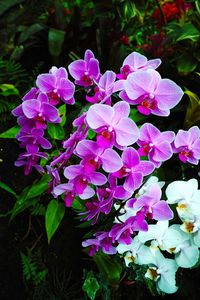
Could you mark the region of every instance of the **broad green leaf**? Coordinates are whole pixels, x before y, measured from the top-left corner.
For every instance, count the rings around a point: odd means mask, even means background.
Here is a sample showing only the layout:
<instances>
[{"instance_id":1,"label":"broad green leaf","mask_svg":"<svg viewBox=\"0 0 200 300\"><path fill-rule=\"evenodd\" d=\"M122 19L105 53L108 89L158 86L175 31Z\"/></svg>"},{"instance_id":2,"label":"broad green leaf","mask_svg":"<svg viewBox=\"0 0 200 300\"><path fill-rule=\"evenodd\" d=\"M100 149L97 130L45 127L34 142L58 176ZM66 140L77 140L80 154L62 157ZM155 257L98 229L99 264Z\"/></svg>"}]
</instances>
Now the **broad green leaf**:
<instances>
[{"instance_id":1,"label":"broad green leaf","mask_svg":"<svg viewBox=\"0 0 200 300\"><path fill-rule=\"evenodd\" d=\"M17 198L17 195L9 186L4 183L0 181L0 188L1 188L13 195Z\"/></svg>"},{"instance_id":2,"label":"broad green leaf","mask_svg":"<svg viewBox=\"0 0 200 300\"><path fill-rule=\"evenodd\" d=\"M184 125L185 128L189 128L195 124L199 122L200 122L200 100L198 96L194 93L188 90L186 90L185 93L189 97L190 101L188 105L185 118Z\"/></svg>"},{"instance_id":3,"label":"broad green leaf","mask_svg":"<svg viewBox=\"0 0 200 300\"><path fill-rule=\"evenodd\" d=\"M93 256L94 260L96 263L98 268L104 275L107 279L110 285L116 285L119 283L122 271L122 267L120 263L116 261L116 260L112 255L112 257L103 253L98 253Z\"/></svg>"},{"instance_id":4,"label":"broad green leaf","mask_svg":"<svg viewBox=\"0 0 200 300\"><path fill-rule=\"evenodd\" d=\"M198 64L198 62L192 55L188 54L185 54L181 56L177 59L177 66L178 72L184 75L186 75L191 72L194 71Z\"/></svg>"},{"instance_id":5,"label":"broad green leaf","mask_svg":"<svg viewBox=\"0 0 200 300\"><path fill-rule=\"evenodd\" d=\"M0 138L9 138L11 139L16 137L16 135L19 131L20 127L19 126L15 126L2 133L0 133Z\"/></svg>"},{"instance_id":6,"label":"broad green leaf","mask_svg":"<svg viewBox=\"0 0 200 300\"><path fill-rule=\"evenodd\" d=\"M179 41L186 40L184 39L189 39L193 41L194 42L198 41L200 36L200 32L198 30L193 24L189 23L188 24L184 24L184 25L180 27L179 35L176 40Z\"/></svg>"},{"instance_id":7,"label":"broad green leaf","mask_svg":"<svg viewBox=\"0 0 200 300\"><path fill-rule=\"evenodd\" d=\"M64 104L60 106L59 109L60 116L62 120L60 124L62 127L65 125L66 121L66 104Z\"/></svg>"},{"instance_id":8,"label":"broad green leaf","mask_svg":"<svg viewBox=\"0 0 200 300\"><path fill-rule=\"evenodd\" d=\"M14 85L10 84L0 84L0 94L4 96L16 95L19 96L19 92L17 88Z\"/></svg>"},{"instance_id":9,"label":"broad green leaf","mask_svg":"<svg viewBox=\"0 0 200 300\"><path fill-rule=\"evenodd\" d=\"M60 125L62 124L54 124L50 123L47 125L47 129L48 133L51 137L51 138L59 140L63 140L65 136L65 132L62 126Z\"/></svg>"},{"instance_id":10,"label":"broad green leaf","mask_svg":"<svg viewBox=\"0 0 200 300\"><path fill-rule=\"evenodd\" d=\"M35 34L43 29L43 26L37 23L36 23L29 26L24 26L24 30L21 33L19 37L19 42L20 44L25 42L25 41L29 39Z\"/></svg>"},{"instance_id":11,"label":"broad green leaf","mask_svg":"<svg viewBox=\"0 0 200 300\"><path fill-rule=\"evenodd\" d=\"M50 180L50 176L46 174L37 182L30 186L26 187L18 197L16 202L12 210L11 219L12 219L17 215L23 211L30 206L35 204L34 203L38 200L36 198L42 195L48 188L48 184Z\"/></svg>"},{"instance_id":12,"label":"broad green leaf","mask_svg":"<svg viewBox=\"0 0 200 300\"><path fill-rule=\"evenodd\" d=\"M45 216L45 225L47 234L48 242L49 244L51 239L61 222L64 216L65 212L65 207L63 203L60 203L56 200L51 200L51 201L48 205L47 210Z\"/></svg>"},{"instance_id":13,"label":"broad green leaf","mask_svg":"<svg viewBox=\"0 0 200 300\"><path fill-rule=\"evenodd\" d=\"M53 28L50 28L48 35L48 43L49 51L51 55L56 57L59 56L62 50L63 43L65 38L65 33L64 31Z\"/></svg>"},{"instance_id":14,"label":"broad green leaf","mask_svg":"<svg viewBox=\"0 0 200 300\"><path fill-rule=\"evenodd\" d=\"M89 298L89 299L94 300L96 296L97 291L100 289L100 286L92 271L88 272L87 274L82 288L84 292L86 292Z\"/></svg>"}]
</instances>

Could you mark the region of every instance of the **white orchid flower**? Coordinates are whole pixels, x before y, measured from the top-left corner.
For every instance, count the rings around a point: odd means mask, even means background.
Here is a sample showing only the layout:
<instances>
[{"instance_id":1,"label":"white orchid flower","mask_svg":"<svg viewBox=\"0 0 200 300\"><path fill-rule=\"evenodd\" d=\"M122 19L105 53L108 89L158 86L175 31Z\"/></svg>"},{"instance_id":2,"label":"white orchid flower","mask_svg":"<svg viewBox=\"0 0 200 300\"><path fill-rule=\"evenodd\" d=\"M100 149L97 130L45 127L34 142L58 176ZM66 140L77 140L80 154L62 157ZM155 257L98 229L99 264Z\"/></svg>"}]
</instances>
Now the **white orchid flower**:
<instances>
[{"instance_id":1,"label":"white orchid flower","mask_svg":"<svg viewBox=\"0 0 200 300\"><path fill-rule=\"evenodd\" d=\"M174 260L172 259L166 259L159 250L156 250L152 255L152 261L145 275L145 277L155 281L158 289L164 292L169 294L174 293L176 292L178 288L176 285L175 275L178 268L178 266Z\"/></svg>"},{"instance_id":2,"label":"white orchid flower","mask_svg":"<svg viewBox=\"0 0 200 300\"><path fill-rule=\"evenodd\" d=\"M152 250L155 249L159 248L162 250L166 250L170 253L170 249L174 249L175 248L179 245L181 241L181 237L180 233L176 230L170 227L169 226L169 222L167 221L159 221L154 225L149 225L148 227L148 231L146 232L139 232L138 237L139 240L143 243L144 243L151 240L151 246Z\"/></svg>"},{"instance_id":3,"label":"white orchid flower","mask_svg":"<svg viewBox=\"0 0 200 300\"><path fill-rule=\"evenodd\" d=\"M136 264L142 265L145 264L149 264L152 260L152 256L151 251L149 248L139 241L138 237L135 237L130 245L120 244L116 247L116 249L119 254L124 254L125 252L125 256L124 257L126 266L129 266L130 263L133 262Z\"/></svg>"},{"instance_id":4,"label":"white orchid flower","mask_svg":"<svg viewBox=\"0 0 200 300\"><path fill-rule=\"evenodd\" d=\"M179 232L179 233L181 236L181 241L179 245L174 249L170 249L173 250L170 252L175 254L175 260L178 266L182 267L183 268L190 268L194 266L198 261L199 257L199 251L198 246L194 243L192 234L188 232L189 233L184 232L181 227L183 226L181 225L175 224L170 227L171 228L172 228Z\"/></svg>"},{"instance_id":5,"label":"white orchid flower","mask_svg":"<svg viewBox=\"0 0 200 300\"><path fill-rule=\"evenodd\" d=\"M187 181L175 181L169 184L166 190L167 202L170 204L178 204L176 208L179 216L182 220L192 217L194 215L199 215L200 213L200 190L198 190L198 181L195 179L191 179Z\"/></svg>"}]
</instances>

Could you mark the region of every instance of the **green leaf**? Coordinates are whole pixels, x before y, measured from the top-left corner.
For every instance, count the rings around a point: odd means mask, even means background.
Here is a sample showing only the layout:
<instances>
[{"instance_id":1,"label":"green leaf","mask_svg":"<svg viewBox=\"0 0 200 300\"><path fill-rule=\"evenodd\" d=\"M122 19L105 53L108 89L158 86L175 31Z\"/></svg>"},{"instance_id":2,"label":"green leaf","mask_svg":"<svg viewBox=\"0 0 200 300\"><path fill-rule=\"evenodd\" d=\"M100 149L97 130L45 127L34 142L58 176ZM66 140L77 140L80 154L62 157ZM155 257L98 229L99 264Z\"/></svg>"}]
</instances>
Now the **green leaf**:
<instances>
[{"instance_id":1,"label":"green leaf","mask_svg":"<svg viewBox=\"0 0 200 300\"><path fill-rule=\"evenodd\" d=\"M103 253L98 253L94 255L93 258L96 263L98 268L104 275L107 279L109 283L110 284L114 286L118 284L119 283L122 271L122 267L120 263L116 261L116 259L115 258L110 256Z\"/></svg>"},{"instance_id":2,"label":"green leaf","mask_svg":"<svg viewBox=\"0 0 200 300\"><path fill-rule=\"evenodd\" d=\"M81 201L77 196L73 201L72 204L72 208L74 209L82 212L85 211L85 207Z\"/></svg>"},{"instance_id":3,"label":"green leaf","mask_svg":"<svg viewBox=\"0 0 200 300\"><path fill-rule=\"evenodd\" d=\"M0 16L2 15L8 10L21 3L25 2L25 0L1 0L0 3Z\"/></svg>"},{"instance_id":4,"label":"green leaf","mask_svg":"<svg viewBox=\"0 0 200 300\"><path fill-rule=\"evenodd\" d=\"M51 200L51 201L48 205L47 210L45 216L45 225L47 234L48 242L49 244L51 239L61 222L64 216L65 212L65 207L63 203L59 203L59 202L55 200Z\"/></svg>"},{"instance_id":5,"label":"green leaf","mask_svg":"<svg viewBox=\"0 0 200 300\"><path fill-rule=\"evenodd\" d=\"M62 50L63 43L65 38L65 33L64 31L53 28L50 28L48 35L48 43L49 51L51 55L56 57L59 56Z\"/></svg>"},{"instance_id":6,"label":"green leaf","mask_svg":"<svg viewBox=\"0 0 200 300\"><path fill-rule=\"evenodd\" d=\"M19 96L19 92L17 88L12 84L0 84L0 94L4 96L16 95Z\"/></svg>"},{"instance_id":7,"label":"green leaf","mask_svg":"<svg viewBox=\"0 0 200 300\"><path fill-rule=\"evenodd\" d=\"M11 139L16 137L16 135L19 131L20 127L19 126L15 126L2 133L0 133L0 138L9 138Z\"/></svg>"},{"instance_id":8,"label":"green leaf","mask_svg":"<svg viewBox=\"0 0 200 300\"><path fill-rule=\"evenodd\" d=\"M140 114L137 109L133 108L131 108L129 117L136 123L144 120L148 117L147 116Z\"/></svg>"},{"instance_id":9,"label":"green leaf","mask_svg":"<svg viewBox=\"0 0 200 300\"><path fill-rule=\"evenodd\" d=\"M65 125L66 121L66 104L64 104L60 106L59 109L60 116L62 120L60 124L62 127Z\"/></svg>"},{"instance_id":10,"label":"green leaf","mask_svg":"<svg viewBox=\"0 0 200 300\"><path fill-rule=\"evenodd\" d=\"M88 272L82 288L84 292L86 292L89 298L89 299L94 300L97 292L100 288L100 286L92 271Z\"/></svg>"},{"instance_id":11,"label":"green leaf","mask_svg":"<svg viewBox=\"0 0 200 300\"><path fill-rule=\"evenodd\" d=\"M9 186L4 183L0 181L0 188L1 188L13 195L17 198L17 195Z\"/></svg>"},{"instance_id":12,"label":"green leaf","mask_svg":"<svg viewBox=\"0 0 200 300\"><path fill-rule=\"evenodd\" d=\"M194 42L198 41L200 36L200 32L198 30L193 24L189 23L188 24L184 24L184 25L180 27L179 34L179 35L176 40L179 41L186 40L184 39L189 39L193 41Z\"/></svg>"},{"instance_id":13,"label":"green leaf","mask_svg":"<svg viewBox=\"0 0 200 300\"><path fill-rule=\"evenodd\" d=\"M17 215L32 205L34 205L37 201L36 197L41 196L46 191L48 187L48 183L50 180L51 179L49 175L46 174L37 182L30 186L26 187L18 197L16 202L12 210L11 219L11 220Z\"/></svg>"},{"instance_id":14,"label":"green leaf","mask_svg":"<svg viewBox=\"0 0 200 300\"><path fill-rule=\"evenodd\" d=\"M198 96L194 93L186 89L185 94L189 96L190 102L188 105L185 118L184 125L185 128L189 128L195 124L199 122L200 122L200 100Z\"/></svg>"},{"instance_id":15,"label":"green leaf","mask_svg":"<svg viewBox=\"0 0 200 300\"><path fill-rule=\"evenodd\" d=\"M88 137L89 139L93 139L96 135L96 134L93 130L89 128L88 133Z\"/></svg>"},{"instance_id":16,"label":"green leaf","mask_svg":"<svg viewBox=\"0 0 200 300\"><path fill-rule=\"evenodd\" d=\"M43 29L43 26L37 23L36 23L29 26L24 26L23 30L20 35L19 38L19 43L21 44L25 42L25 41L29 39L35 34Z\"/></svg>"},{"instance_id":17,"label":"green leaf","mask_svg":"<svg viewBox=\"0 0 200 300\"><path fill-rule=\"evenodd\" d=\"M177 61L177 66L178 72L184 75L188 75L187 74L192 72L193 71L194 71L198 64L198 62L193 56L188 54L183 54L185 55L180 56Z\"/></svg>"},{"instance_id":18,"label":"green leaf","mask_svg":"<svg viewBox=\"0 0 200 300\"><path fill-rule=\"evenodd\" d=\"M65 136L65 132L62 126L60 125L62 124L55 124L49 123L47 126L47 130L49 135L50 135L51 138L59 140L63 140Z\"/></svg>"}]
</instances>

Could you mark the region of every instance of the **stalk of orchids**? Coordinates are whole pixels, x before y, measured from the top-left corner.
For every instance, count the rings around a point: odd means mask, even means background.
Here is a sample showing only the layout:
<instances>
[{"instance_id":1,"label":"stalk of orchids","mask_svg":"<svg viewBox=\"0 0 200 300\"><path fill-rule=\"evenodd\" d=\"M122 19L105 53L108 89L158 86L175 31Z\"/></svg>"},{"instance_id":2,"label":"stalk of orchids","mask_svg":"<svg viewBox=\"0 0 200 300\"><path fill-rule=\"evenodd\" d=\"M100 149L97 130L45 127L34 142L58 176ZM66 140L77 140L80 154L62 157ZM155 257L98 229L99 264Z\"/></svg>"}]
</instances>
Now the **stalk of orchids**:
<instances>
[{"instance_id":1,"label":"stalk of orchids","mask_svg":"<svg viewBox=\"0 0 200 300\"><path fill-rule=\"evenodd\" d=\"M47 172L51 177L49 189L55 199L63 201L67 207L72 207L75 199L79 199L84 207L83 211L79 214L82 221L90 221L91 225L101 224L102 217L110 216L110 220L102 230L95 232L94 236L83 242L83 247L88 247L91 257L96 252L101 251L109 255L123 256L127 269L132 264L142 265L146 267L145 277L155 282L157 290L166 293L173 293L177 291L175 275L178 268L191 268L198 262L200 242L200 192L197 180L177 181L170 183L165 190L165 197L162 191L164 184L153 173L176 153L182 163L198 164L200 157L200 129L195 125L187 131L181 130L176 134L172 131L161 131L154 125L146 122L139 128L130 115L133 106L137 108L138 112L146 116L152 114L159 117L168 117L171 109L179 103L183 95L182 89L170 79L162 78L156 70L161 63L160 59L147 60L145 56L135 52L127 56L118 75L110 70L101 75L98 61L90 50L86 50L84 59L76 60L69 65L68 70L75 83L68 79L68 71L64 68L52 67L48 74L42 74L37 77L36 84L23 98L23 103L13 110L13 115L18 118L18 124L22 127L16 137L21 147L25 149L16 162L16 166L23 166L26 176L34 168L42 173ZM91 106L73 121L73 131L67 140L62 141L63 148L59 155L53 158L44 169L40 164L41 159L48 159L48 155L44 150L49 150L52 146L45 136L48 123L61 123L61 118L58 108L60 104L74 105L76 88L81 86L85 91L85 99Z\"/></svg>"}]
</instances>

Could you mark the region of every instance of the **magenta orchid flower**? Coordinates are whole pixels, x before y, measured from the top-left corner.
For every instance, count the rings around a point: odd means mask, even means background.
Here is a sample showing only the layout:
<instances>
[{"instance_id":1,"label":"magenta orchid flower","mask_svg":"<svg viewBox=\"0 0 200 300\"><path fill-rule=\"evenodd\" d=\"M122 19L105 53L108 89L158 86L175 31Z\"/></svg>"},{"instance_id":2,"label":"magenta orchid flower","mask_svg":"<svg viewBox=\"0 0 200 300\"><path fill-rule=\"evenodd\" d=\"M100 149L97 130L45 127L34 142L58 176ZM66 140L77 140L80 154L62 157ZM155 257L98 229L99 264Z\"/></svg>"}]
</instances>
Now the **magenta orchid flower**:
<instances>
[{"instance_id":1,"label":"magenta orchid flower","mask_svg":"<svg viewBox=\"0 0 200 300\"><path fill-rule=\"evenodd\" d=\"M131 236L133 235L135 231L146 231L148 230L148 226L145 220L145 223L141 222L141 216L140 215L136 216L130 217L123 223L119 223L114 225L111 229L109 233L109 235L112 239L113 242L117 241L118 243L125 244L131 244L132 240Z\"/></svg>"},{"instance_id":2,"label":"magenta orchid flower","mask_svg":"<svg viewBox=\"0 0 200 300\"><path fill-rule=\"evenodd\" d=\"M66 69L62 67L60 68L54 67L53 66L49 72L49 73L39 75L37 78L36 83L41 92L46 93L47 93L49 98L52 105L56 105L59 101L60 99L64 102L68 104L74 104L74 95L75 87L73 83L68 79L68 75Z\"/></svg>"},{"instance_id":3,"label":"magenta orchid flower","mask_svg":"<svg viewBox=\"0 0 200 300\"><path fill-rule=\"evenodd\" d=\"M48 103L48 99L46 95L47 94L42 93L38 95L40 96L36 99L27 100L22 103L22 109L24 114L28 119L32 119L35 121L36 127L37 128L46 128L46 122L54 123L58 123L62 122L59 116L59 111L55 107Z\"/></svg>"},{"instance_id":4,"label":"magenta orchid flower","mask_svg":"<svg viewBox=\"0 0 200 300\"><path fill-rule=\"evenodd\" d=\"M40 129L38 129L34 128L29 131L24 131L22 127L22 129L19 133L18 133L16 137L19 142L20 140L22 148L23 147L27 147L25 146L29 144L33 144L39 146L40 146L44 149L50 149L52 146L50 142L43 136L44 134L44 130Z\"/></svg>"},{"instance_id":5,"label":"magenta orchid flower","mask_svg":"<svg viewBox=\"0 0 200 300\"><path fill-rule=\"evenodd\" d=\"M108 183L106 188L97 188L97 190L96 190L98 198L104 198L102 199L113 198L119 200L126 200L132 196L132 193L124 189L125 188L121 185L117 185L117 178L115 177L111 174L109 174L108 179Z\"/></svg>"},{"instance_id":6,"label":"magenta orchid flower","mask_svg":"<svg viewBox=\"0 0 200 300\"><path fill-rule=\"evenodd\" d=\"M96 238L94 239L88 239L82 242L82 246L85 247L89 247L89 256L93 256L95 253L99 251L100 245L100 241Z\"/></svg>"},{"instance_id":7,"label":"magenta orchid flower","mask_svg":"<svg viewBox=\"0 0 200 300\"><path fill-rule=\"evenodd\" d=\"M64 194L64 199L66 207L70 207L73 201L77 195L83 200L88 199L94 196L95 192L94 191L91 187L87 186L86 187L83 192L78 194L75 192L74 183L72 180L71 182L60 184L54 187L53 192L53 193L56 197L62 194Z\"/></svg>"},{"instance_id":8,"label":"magenta orchid flower","mask_svg":"<svg viewBox=\"0 0 200 300\"><path fill-rule=\"evenodd\" d=\"M134 148L130 147L123 151L122 157L123 163L123 167L112 175L118 178L125 178L125 182L123 186L126 190L133 193L133 192L141 186L143 180L143 176L145 176L151 174L155 168L153 163L148 161L140 161L139 154Z\"/></svg>"},{"instance_id":9,"label":"magenta orchid flower","mask_svg":"<svg viewBox=\"0 0 200 300\"><path fill-rule=\"evenodd\" d=\"M103 170L109 173L114 172L118 170L123 166L122 161L118 153L112 149L108 148L109 149L106 149L99 147L97 143L93 141L88 140L84 140L80 142L79 142L77 146L75 151L76 155L77 155L83 159L82 162L84 166L85 171L88 173L95 171L95 170L100 168L101 164L103 169Z\"/></svg>"},{"instance_id":10,"label":"magenta orchid flower","mask_svg":"<svg viewBox=\"0 0 200 300\"><path fill-rule=\"evenodd\" d=\"M153 162L156 167L160 167L161 163L162 162L167 160L172 157L173 153L172 147L171 144L174 140L175 136L174 132L170 131L160 132L158 128L149 123L146 123L140 127L140 134L139 138L137 142L140 148L139 147L138 151L141 156L145 156L148 155L149 160Z\"/></svg>"},{"instance_id":11,"label":"magenta orchid flower","mask_svg":"<svg viewBox=\"0 0 200 300\"><path fill-rule=\"evenodd\" d=\"M102 251L106 254L113 254L117 253L117 252L116 248L112 245L112 239L109 235L109 232L105 232L103 231L101 232L97 232L95 235L100 243L101 248L102 246Z\"/></svg>"},{"instance_id":12,"label":"magenta orchid flower","mask_svg":"<svg viewBox=\"0 0 200 300\"><path fill-rule=\"evenodd\" d=\"M53 188L60 184L60 178L59 171L56 167L55 169L48 165L46 165L47 173L51 177L51 181L48 184L48 193L52 193L52 194L55 198L58 197L54 194L53 190L55 189Z\"/></svg>"},{"instance_id":13,"label":"magenta orchid flower","mask_svg":"<svg viewBox=\"0 0 200 300\"><path fill-rule=\"evenodd\" d=\"M159 200L161 199L161 195L162 193L160 187L157 185L153 185L149 188L148 193L147 193L141 196L135 201L134 206L135 209L142 209L145 213L146 217L151 218L149 219L161 220L159 221L169 220L173 218L173 213L169 206L167 202L163 200Z\"/></svg>"},{"instance_id":14,"label":"magenta orchid flower","mask_svg":"<svg viewBox=\"0 0 200 300\"><path fill-rule=\"evenodd\" d=\"M86 119L88 124L90 128L97 132L97 142L100 147L109 148L115 145L116 147L123 146L128 146L132 144L137 140L139 135L139 131L136 125L128 116L130 111L130 107L128 103L121 101L117 103L112 107L104 104L95 104L90 107L88 111Z\"/></svg>"},{"instance_id":15,"label":"magenta orchid flower","mask_svg":"<svg viewBox=\"0 0 200 300\"><path fill-rule=\"evenodd\" d=\"M85 203L86 211L83 212L78 215L88 215L80 220L83 220L81 221L88 220L93 220L92 223L93 226L97 221L101 213L107 215L109 214L112 208L113 204L113 199L111 198L106 199L100 198L98 196L98 198L90 202L87 202Z\"/></svg>"},{"instance_id":16,"label":"magenta orchid flower","mask_svg":"<svg viewBox=\"0 0 200 300\"><path fill-rule=\"evenodd\" d=\"M26 93L22 99L22 101L30 100L32 99L36 99L38 95L40 92L38 88L32 87L34 88L32 88Z\"/></svg>"},{"instance_id":17,"label":"magenta orchid flower","mask_svg":"<svg viewBox=\"0 0 200 300\"><path fill-rule=\"evenodd\" d=\"M39 172L44 172L44 168L39 165L39 159L43 158L46 159L48 158L48 154L43 152L39 152L39 147L35 145L27 145L26 148L27 152L23 153L20 154L16 162L15 161L15 166L19 167L24 166L24 174L27 175L31 172L32 168L34 168Z\"/></svg>"},{"instance_id":18,"label":"magenta orchid flower","mask_svg":"<svg viewBox=\"0 0 200 300\"><path fill-rule=\"evenodd\" d=\"M122 81L115 81L116 79L116 74L112 71L107 71L100 77L99 81L94 89L94 96L86 96L86 100L89 102L94 103L99 103L97 102L105 103L109 105L111 104L111 95L116 92L123 89L123 86Z\"/></svg>"},{"instance_id":19,"label":"magenta orchid flower","mask_svg":"<svg viewBox=\"0 0 200 300\"><path fill-rule=\"evenodd\" d=\"M71 76L75 79L75 83L82 86L86 87L91 86L95 83L99 81L98 80L100 76L99 63L97 59L95 59L93 52L90 50L86 50L84 57L84 59L80 59L73 62L68 66L69 72Z\"/></svg>"},{"instance_id":20,"label":"magenta orchid flower","mask_svg":"<svg viewBox=\"0 0 200 300\"><path fill-rule=\"evenodd\" d=\"M75 191L78 195L82 194L90 182L91 183L95 185L100 185L100 186L106 183L108 181L107 180L106 176L98 172L93 172L87 173L85 170L83 165L72 165L70 166L65 168L64 173L64 175L67 179L72 180L73 180L74 185L74 189Z\"/></svg>"},{"instance_id":21,"label":"magenta orchid flower","mask_svg":"<svg viewBox=\"0 0 200 300\"><path fill-rule=\"evenodd\" d=\"M179 159L184 163L189 162L189 163L197 165L199 161L200 157L200 129L196 126L192 126L188 131L180 130L178 132L175 139L173 147L174 153L179 153Z\"/></svg>"},{"instance_id":22,"label":"magenta orchid flower","mask_svg":"<svg viewBox=\"0 0 200 300\"><path fill-rule=\"evenodd\" d=\"M129 74L133 72L135 72L139 70L156 69L161 63L161 60L159 59L153 59L148 61L146 57L137 52L133 52L127 56L124 61L121 69L120 70L120 74L117 74L117 78L120 79L126 79Z\"/></svg>"},{"instance_id":23,"label":"magenta orchid flower","mask_svg":"<svg viewBox=\"0 0 200 300\"><path fill-rule=\"evenodd\" d=\"M155 115L162 116L168 116L170 113L170 109L177 105L183 96L183 92L179 86L170 79L162 79L159 73L152 69L144 71L138 71L129 75L124 83L124 87L125 91L120 92L120 97L131 104L137 105L139 112L145 115L149 115L151 113Z\"/></svg>"},{"instance_id":24,"label":"magenta orchid flower","mask_svg":"<svg viewBox=\"0 0 200 300\"><path fill-rule=\"evenodd\" d=\"M115 247L112 244L112 239L109 235L109 232L100 231L102 232L97 232L95 235L96 238L92 239L89 239L83 242L82 245L84 247L89 247L89 255L92 256L93 256L95 252L98 252L100 247L105 254L114 254L117 252Z\"/></svg>"}]
</instances>

